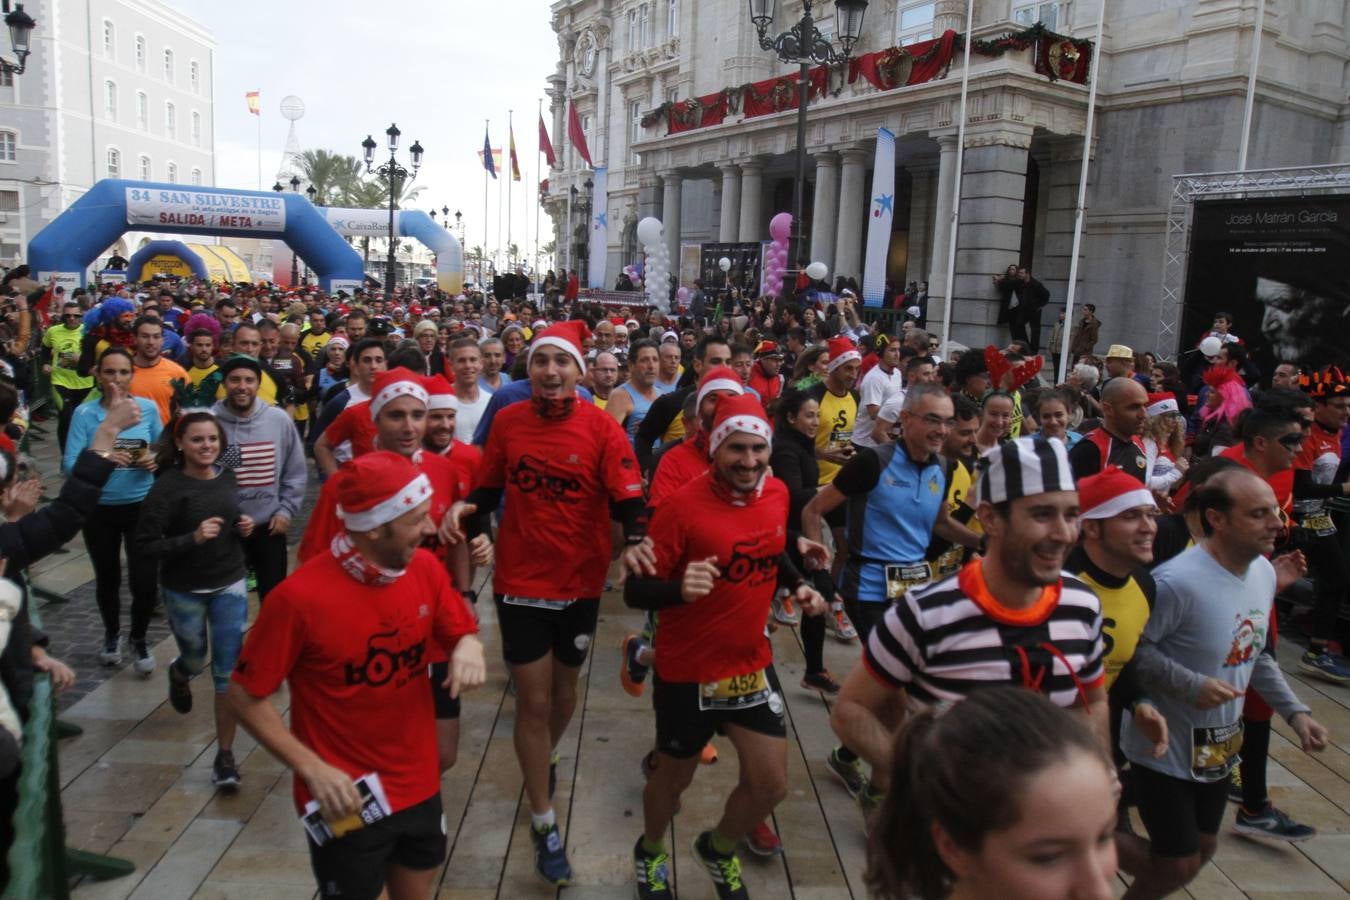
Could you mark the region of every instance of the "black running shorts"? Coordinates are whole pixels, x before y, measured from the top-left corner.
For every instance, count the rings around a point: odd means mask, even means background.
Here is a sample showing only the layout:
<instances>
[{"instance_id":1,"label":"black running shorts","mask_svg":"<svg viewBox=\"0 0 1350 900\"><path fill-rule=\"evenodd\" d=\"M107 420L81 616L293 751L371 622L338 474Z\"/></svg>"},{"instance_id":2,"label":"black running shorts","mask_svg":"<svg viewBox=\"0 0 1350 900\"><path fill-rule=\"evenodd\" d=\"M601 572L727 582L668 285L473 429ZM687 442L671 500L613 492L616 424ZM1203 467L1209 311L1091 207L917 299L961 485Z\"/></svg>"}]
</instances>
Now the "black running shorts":
<instances>
[{"instance_id":1,"label":"black running shorts","mask_svg":"<svg viewBox=\"0 0 1350 900\"><path fill-rule=\"evenodd\" d=\"M1185 858L1199 853L1199 835L1216 835L1224 817L1228 800L1229 778L1206 782L1177 778L1137 764L1132 764L1130 781L1134 801L1150 839L1152 850L1160 856L1170 858Z\"/></svg>"},{"instance_id":2,"label":"black running shorts","mask_svg":"<svg viewBox=\"0 0 1350 900\"><path fill-rule=\"evenodd\" d=\"M687 759L698 755L714 734L725 734L725 725L735 725L756 733L779 738L786 738L785 709L780 684L773 666L766 667L766 675L771 691L768 701L755 706L734 710L700 710L699 705L700 684L696 683L681 683L665 682L653 672L653 706L656 716L656 750L676 758Z\"/></svg>"},{"instance_id":3,"label":"black running shorts","mask_svg":"<svg viewBox=\"0 0 1350 900\"><path fill-rule=\"evenodd\" d=\"M560 610L504 603L503 595L497 594L495 600L503 646L503 656L509 665L523 665L535 662L551 652L560 663L573 668L580 667L585 661L598 620L599 598L578 599Z\"/></svg>"},{"instance_id":4,"label":"black running shorts","mask_svg":"<svg viewBox=\"0 0 1350 900\"><path fill-rule=\"evenodd\" d=\"M396 864L415 871L437 868L446 859L447 841L441 799L438 793L422 802L397 812L387 818L318 846L310 838L309 845L312 869L319 885L319 897L347 900L376 900L384 889L386 866Z\"/></svg>"}]
</instances>

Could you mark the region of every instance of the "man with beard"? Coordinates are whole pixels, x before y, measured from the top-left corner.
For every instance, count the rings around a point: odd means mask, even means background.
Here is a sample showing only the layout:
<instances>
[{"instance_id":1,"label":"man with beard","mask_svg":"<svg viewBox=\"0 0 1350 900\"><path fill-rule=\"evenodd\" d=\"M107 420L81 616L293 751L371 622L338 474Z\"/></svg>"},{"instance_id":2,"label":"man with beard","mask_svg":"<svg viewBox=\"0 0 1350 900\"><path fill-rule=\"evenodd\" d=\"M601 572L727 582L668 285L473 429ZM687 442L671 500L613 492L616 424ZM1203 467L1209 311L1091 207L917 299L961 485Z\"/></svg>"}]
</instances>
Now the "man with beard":
<instances>
[{"instance_id":1,"label":"man with beard","mask_svg":"<svg viewBox=\"0 0 1350 900\"><path fill-rule=\"evenodd\" d=\"M501 339L496 337L486 337L479 344L482 357L482 370L479 380L480 388L494 394L511 382L510 376L502 370L505 363L505 350Z\"/></svg>"},{"instance_id":2,"label":"man with beard","mask_svg":"<svg viewBox=\"0 0 1350 900\"><path fill-rule=\"evenodd\" d=\"M830 717L836 734L872 766L874 787L887 789L896 729L910 707L960 700L970 692L991 685L1013 685L1040 691L1057 705L1084 711L1106 750L1109 746L1100 603L1087 585L1061 570L1078 537L1078 497L1065 449L1060 442L1025 436L1002 444L985 456L989 464L978 485L976 512L987 539L987 551L945 580L908 592L886 611L867 639L863 662L849 674Z\"/></svg>"},{"instance_id":3,"label":"man with beard","mask_svg":"<svg viewBox=\"0 0 1350 900\"><path fill-rule=\"evenodd\" d=\"M130 390L133 395L149 399L157 405L162 425L167 425L172 414L178 385L185 387L188 382L187 374L181 366L162 355L163 343L163 326L159 319L143 316L135 320L132 330L135 341L134 365Z\"/></svg>"}]
</instances>

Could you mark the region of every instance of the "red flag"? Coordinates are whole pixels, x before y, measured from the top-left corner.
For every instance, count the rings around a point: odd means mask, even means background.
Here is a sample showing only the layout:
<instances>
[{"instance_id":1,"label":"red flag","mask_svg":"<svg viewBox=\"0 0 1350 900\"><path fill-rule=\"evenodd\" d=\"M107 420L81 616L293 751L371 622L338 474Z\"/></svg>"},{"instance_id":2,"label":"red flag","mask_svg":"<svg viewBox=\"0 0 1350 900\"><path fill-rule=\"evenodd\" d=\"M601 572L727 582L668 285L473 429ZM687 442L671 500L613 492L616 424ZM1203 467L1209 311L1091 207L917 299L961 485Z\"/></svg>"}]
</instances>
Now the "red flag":
<instances>
[{"instance_id":1,"label":"red flag","mask_svg":"<svg viewBox=\"0 0 1350 900\"><path fill-rule=\"evenodd\" d=\"M556 159L553 147L541 115L539 119L539 147L540 151L545 157L550 167L556 166Z\"/></svg>"},{"instance_id":2,"label":"red flag","mask_svg":"<svg viewBox=\"0 0 1350 900\"><path fill-rule=\"evenodd\" d=\"M569 101L568 122L568 136L576 150L588 165L593 165L589 152L584 131L580 119L573 101Z\"/></svg>"}]
</instances>

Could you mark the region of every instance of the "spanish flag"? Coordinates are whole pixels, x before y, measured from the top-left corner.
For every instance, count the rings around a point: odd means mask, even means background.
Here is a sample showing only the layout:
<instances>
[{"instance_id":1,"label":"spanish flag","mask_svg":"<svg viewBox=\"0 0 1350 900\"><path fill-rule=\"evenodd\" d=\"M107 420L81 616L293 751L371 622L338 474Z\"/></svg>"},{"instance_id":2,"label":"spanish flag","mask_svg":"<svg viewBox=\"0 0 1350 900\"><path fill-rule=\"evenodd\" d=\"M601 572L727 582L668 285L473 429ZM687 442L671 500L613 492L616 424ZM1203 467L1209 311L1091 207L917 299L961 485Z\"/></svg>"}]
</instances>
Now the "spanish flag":
<instances>
[{"instance_id":1,"label":"spanish flag","mask_svg":"<svg viewBox=\"0 0 1350 900\"><path fill-rule=\"evenodd\" d=\"M521 175L514 140L513 128L509 128L509 155L511 171L511 176L513 181L521 181Z\"/></svg>"},{"instance_id":2,"label":"spanish flag","mask_svg":"<svg viewBox=\"0 0 1350 900\"><path fill-rule=\"evenodd\" d=\"M260 90L246 92L246 102L250 113L256 116L260 116Z\"/></svg>"}]
</instances>

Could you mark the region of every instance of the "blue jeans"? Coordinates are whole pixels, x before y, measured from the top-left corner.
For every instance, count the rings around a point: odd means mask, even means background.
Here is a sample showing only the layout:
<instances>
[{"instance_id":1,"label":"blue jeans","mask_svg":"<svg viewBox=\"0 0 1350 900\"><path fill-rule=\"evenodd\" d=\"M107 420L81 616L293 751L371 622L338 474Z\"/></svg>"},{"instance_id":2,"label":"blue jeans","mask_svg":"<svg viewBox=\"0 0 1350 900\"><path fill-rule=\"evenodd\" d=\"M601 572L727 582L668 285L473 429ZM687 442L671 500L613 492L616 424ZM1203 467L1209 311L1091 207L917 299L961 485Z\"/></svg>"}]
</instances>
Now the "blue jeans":
<instances>
[{"instance_id":1,"label":"blue jeans","mask_svg":"<svg viewBox=\"0 0 1350 900\"><path fill-rule=\"evenodd\" d=\"M181 671L190 676L200 673L206 667L209 621L209 646L213 682L217 693L225 693L242 645L242 634L247 615L247 598L245 582L241 580L216 593L198 593L162 588L170 626L181 653L176 661Z\"/></svg>"}]
</instances>

